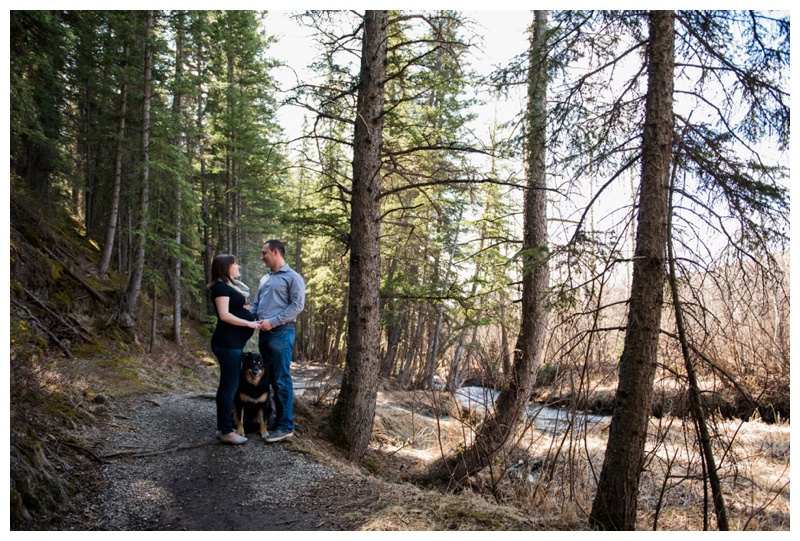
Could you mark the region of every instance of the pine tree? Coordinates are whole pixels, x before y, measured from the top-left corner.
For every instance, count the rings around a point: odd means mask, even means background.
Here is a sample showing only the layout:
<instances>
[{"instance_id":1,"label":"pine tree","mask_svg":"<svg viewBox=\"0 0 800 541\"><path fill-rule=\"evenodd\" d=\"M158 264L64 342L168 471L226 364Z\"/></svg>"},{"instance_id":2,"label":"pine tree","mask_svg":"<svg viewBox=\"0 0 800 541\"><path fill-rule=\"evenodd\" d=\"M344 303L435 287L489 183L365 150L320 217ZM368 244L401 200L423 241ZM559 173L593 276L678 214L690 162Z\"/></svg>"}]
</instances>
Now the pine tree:
<instances>
[{"instance_id":1,"label":"pine tree","mask_svg":"<svg viewBox=\"0 0 800 541\"><path fill-rule=\"evenodd\" d=\"M592 512L592 519L606 529L633 529L636 523L638 480L643 465L645 441L650 413L653 379L655 374L665 274L670 165L672 156L674 52L674 12L654 11L650 14L648 57L648 86L642 160L641 191L629 319L624 348L620 362L620 380L617 392L615 410L610 429L608 447Z\"/></svg>"},{"instance_id":2,"label":"pine tree","mask_svg":"<svg viewBox=\"0 0 800 541\"><path fill-rule=\"evenodd\" d=\"M149 177L150 169L150 102L152 94L152 65L153 55L151 41L155 18L152 10L147 12L146 19L146 26L147 30L144 36L145 45L144 47L143 94L141 145L142 168L135 249L132 269L126 289L123 295L118 317L121 326L127 328L133 328L135 324L135 312L141 287L144 270L148 231L150 196L150 181Z\"/></svg>"},{"instance_id":3,"label":"pine tree","mask_svg":"<svg viewBox=\"0 0 800 541\"><path fill-rule=\"evenodd\" d=\"M11 170L46 199L57 194L51 192L56 175L67 171L63 153L66 142L61 134L65 123L65 102L67 91L62 77L67 61L68 34L57 11L31 11L13 10L10 17L11 135Z\"/></svg>"},{"instance_id":4,"label":"pine tree","mask_svg":"<svg viewBox=\"0 0 800 541\"><path fill-rule=\"evenodd\" d=\"M331 415L331 432L349 460L358 461L365 453L371 437L377 387L380 328L379 300L380 294L380 230L379 221L381 178L381 151L384 105L385 72L388 11L366 11L364 17L361 71L355 121L353 168L353 182L351 206L350 271L347 356L340 393Z\"/></svg>"}]
</instances>

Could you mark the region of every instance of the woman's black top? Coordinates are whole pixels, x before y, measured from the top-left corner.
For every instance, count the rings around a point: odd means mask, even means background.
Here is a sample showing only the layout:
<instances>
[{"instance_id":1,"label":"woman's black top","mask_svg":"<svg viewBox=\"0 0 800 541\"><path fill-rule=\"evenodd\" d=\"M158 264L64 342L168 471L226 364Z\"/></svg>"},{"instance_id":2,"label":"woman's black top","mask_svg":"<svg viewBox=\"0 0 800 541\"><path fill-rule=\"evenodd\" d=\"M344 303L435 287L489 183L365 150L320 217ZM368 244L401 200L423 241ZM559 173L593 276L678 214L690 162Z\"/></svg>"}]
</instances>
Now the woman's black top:
<instances>
[{"instance_id":1,"label":"woman's black top","mask_svg":"<svg viewBox=\"0 0 800 541\"><path fill-rule=\"evenodd\" d=\"M211 344L220 347L231 349L243 349L246 343L254 333L254 329L248 327L233 325L218 318L217 325L211 339ZM246 299L241 293L226 283L216 281L211 289L215 312L219 315L216 308L216 297L229 297L229 312L238 318L254 322L254 316L244 306Z\"/></svg>"}]
</instances>

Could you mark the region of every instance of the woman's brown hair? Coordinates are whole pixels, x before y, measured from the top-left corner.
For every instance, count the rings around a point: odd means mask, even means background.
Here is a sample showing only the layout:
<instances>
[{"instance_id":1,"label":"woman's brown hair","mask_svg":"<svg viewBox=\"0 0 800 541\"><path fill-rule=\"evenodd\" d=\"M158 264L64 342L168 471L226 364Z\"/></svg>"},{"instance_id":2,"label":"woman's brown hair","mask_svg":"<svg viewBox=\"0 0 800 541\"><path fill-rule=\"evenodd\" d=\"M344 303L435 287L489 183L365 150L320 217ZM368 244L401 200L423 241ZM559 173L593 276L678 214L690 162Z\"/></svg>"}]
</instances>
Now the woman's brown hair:
<instances>
[{"instance_id":1,"label":"woman's brown hair","mask_svg":"<svg viewBox=\"0 0 800 541\"><path fill-rule=\"evenodd\" d=\"M230 267L238 261L235 256L228 254L219 254L214 257L211 266L211 281L207 286L210 290L216 282L231 283L230 272Z\"/></svg>"}]
</instances>

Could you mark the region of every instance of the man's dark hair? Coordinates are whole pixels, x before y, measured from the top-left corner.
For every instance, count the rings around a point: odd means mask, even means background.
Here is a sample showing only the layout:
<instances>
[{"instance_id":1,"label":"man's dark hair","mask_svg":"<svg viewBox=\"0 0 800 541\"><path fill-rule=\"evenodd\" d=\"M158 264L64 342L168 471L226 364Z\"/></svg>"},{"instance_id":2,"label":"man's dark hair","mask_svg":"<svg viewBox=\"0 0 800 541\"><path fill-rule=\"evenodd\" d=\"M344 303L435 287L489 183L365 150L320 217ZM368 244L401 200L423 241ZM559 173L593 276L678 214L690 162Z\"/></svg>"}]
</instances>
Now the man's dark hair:
<instances>
[{"instance_id":1,"label":"man's dark hair","mask_svg":"<svg viewBox=\"0 0 800 541\"><path fill-rule=\"evenodd\" d=\"M274 239L269 240L265 243L269 246L272 251L277 249L280 253L282 257L285 257L285 246L281 241Z\"/></svg>"}]
</instances>

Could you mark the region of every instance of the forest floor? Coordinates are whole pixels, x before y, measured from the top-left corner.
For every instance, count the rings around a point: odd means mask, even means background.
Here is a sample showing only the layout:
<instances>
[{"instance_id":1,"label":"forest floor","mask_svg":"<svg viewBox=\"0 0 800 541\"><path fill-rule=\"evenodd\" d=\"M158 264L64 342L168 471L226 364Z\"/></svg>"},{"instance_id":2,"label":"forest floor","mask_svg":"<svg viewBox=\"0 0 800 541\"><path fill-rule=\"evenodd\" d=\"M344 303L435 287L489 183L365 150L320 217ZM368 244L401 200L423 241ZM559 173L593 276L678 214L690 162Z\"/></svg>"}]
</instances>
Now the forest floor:
<instances>
[{"instance_id":1,"label":"forest floor","mask_svg":"<svg viewBox=\"0 0 800 541\"><path fill-rule=\"evenodd\" d=\"M54 527L59 530L170 531L263 530L326 531L403 530L537 530L536 522L516 511L473 494L446 495L407 483L390 481L344 462L316 435L307 417L299 419L295 436L282 442L266 445L256 433L248 434L248 442L240 446L222 445L215 437L215 404L213 390L199 392L132 395L111 402L109 420L81 434L84 445L91 443L91 451L103 465L72 474L79 479L78 490ZM391 468L394 475L409 469L408 461L393 453L394 459L381 460L384 469ZM398 407L396 403L382 399L378 407L384 410ZM300 410L305 411L299 398Z\"/></svg>"},{"instance_id":2,"label":"forest floor","mask_svg":"<svg viewBox=\"0 0 800 541\"><path fill-rule=\"evenodd\" d=\"M323 435L324 419L338 385L336 374L322 365L296 364L292 366L296 381L295 436L280 443L266 444L254 432L242 446L222 445L215 437L214 371L195 370L202 376L192 382L173 380L163 372L147 377L168 385L163 391L119 392L122 386L134 389L133 379L105 380L109 394L91 400L93 422L77 425L71 441L93 459L80 464L61 462L72 488L66 503L48 522L30 523L23 529L133 531L436 531L587 530L588 524L580 509L588 509L591 487L574 486L565 506L563 488L550 494L549 483L520 483L544 491L533 503L522 494L521 506L493 498L490 487L445 494L413 483L415 475L463 437L464 425L452 415L453 398L447 393L415 392L383 387L378 392L373 440L360 466L344 461ZM726 490L734 529L781 530L789 529L789 426L752 423L730 423L739 443L728 451L734 462L726 467ZM664 502L658 529L694 530L702 523L702 491L678 481ZM642 481L642 528L651 527L653 502L659 497L660 461L654 460ZM599 434L585 436L585 443L599 472L604 438ZM529 446L530 456L542 456L536 448L551 448L556 440L542 434ZM104 364L98 359L71 361L70 373L87 373L89 367ZM666 465L671 469L683 443L666 441ZM173 362L167 364L173 374L186 373Z\"/></svg>"},{"instance_id":3,"label":"forest floor","mask_svg":"<svg viewBox=\"0 0 800 541\"><path fill-rule=\"evenodd\" d=\"M214 433L215 406L213 393L189 393L125 399L116 405L114 421L98 432L95 452L106 464L88 480L59 529L100 530L356 530L361 528L362 511L380 498L380 486L362 476L338 471L330 465L315 461L304 448L303 436L297 435L290 441L266 445L257 434L250 434L247 444L233 446L220 444Z\"/></svg>"}]
</instances>

